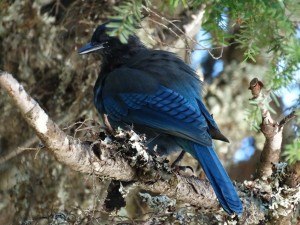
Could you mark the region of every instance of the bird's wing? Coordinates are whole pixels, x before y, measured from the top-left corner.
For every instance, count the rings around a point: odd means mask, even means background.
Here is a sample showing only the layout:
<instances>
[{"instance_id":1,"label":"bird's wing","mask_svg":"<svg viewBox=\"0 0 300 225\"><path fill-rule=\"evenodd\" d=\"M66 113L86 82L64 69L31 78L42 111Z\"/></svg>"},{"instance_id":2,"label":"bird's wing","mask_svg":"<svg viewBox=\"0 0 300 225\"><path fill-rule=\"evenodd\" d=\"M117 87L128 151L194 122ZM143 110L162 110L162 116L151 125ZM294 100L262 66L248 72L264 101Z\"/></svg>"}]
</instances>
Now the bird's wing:
<instances>
[{"instance_id":1,"label":"bird's wing","mask_svg":"<svg viewBox=\"0 0 300 225\"><path fill-rule=\"evenodd\" d=\"M141 51L131 58L129 64L128 62L128 67L134 68L150 74L158 80L160 84L169 88L188 99L191 104L199 111L199 113L203 114L208 124L209 129L209 133L213 139L215 139L229 142L227 138L221 133L217 125L212 117L207 110L203 103L201 99L201 89L202 85L201 82L193 69L186 64L181 60L174 54L169 52L158 50L153 50L145 49L147 50Z\"/></svg>"},{"instance_id":2,"label":"bird's wing","mask_svg":"<svg viewBox=\"0 0 300 225\"><path fill-rule=\"evenodd\" d=\"M117 121L123 121L129 124L135 124L144 125L158 130L161 132L188 139L205 146L212 146L211 138L208 132L208 127L207 122L203 114L192 105L186 98L174 91L160 84L150 75L142 71L128 68L119 68L110 73L106 79L102 94L103 103L105 110L110 118Z\"/></svg>"},{"instance_id":3,"label":"bird's wing","mask_svg":"<svg viewBox=\"0 0 300 225\"><path fill-rule=\"evenodd\" d=\"M217 140L226 141L224 142L229 142L229 140L222 134L212 116L208 111L203 103L200 99L197 99L197 103L201 112L204 116L208 124L209 130L209 132L212 138Z\"/></svg>"}]
</instances>

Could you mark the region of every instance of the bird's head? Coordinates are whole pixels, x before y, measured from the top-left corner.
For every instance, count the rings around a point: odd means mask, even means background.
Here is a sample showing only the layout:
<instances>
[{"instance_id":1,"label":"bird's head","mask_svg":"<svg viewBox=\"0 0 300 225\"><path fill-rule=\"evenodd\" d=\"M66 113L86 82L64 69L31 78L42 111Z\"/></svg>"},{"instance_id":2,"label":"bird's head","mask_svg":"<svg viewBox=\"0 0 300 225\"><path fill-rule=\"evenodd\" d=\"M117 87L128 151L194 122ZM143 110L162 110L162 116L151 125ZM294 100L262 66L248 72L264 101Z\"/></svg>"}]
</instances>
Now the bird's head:
<instances>
[{"instance_id":1,"label":"bird's head","mask_svg":"<svg viewBox=\"0 0 300 225\"><path fill-rule=\"evenodd\" d=\"M104 58L111 57L119 52L126 52L127 49L134 49L132 48L143 46L137 37L133 36L129 36L128 43L124 44L116 37L112 37L107 34L110 30L111 29L107 25L110 21L107 22L98 26L93 35L90 42L85 45L81 48L78 50L79 54L97 53L104 57Z\"/></svg>"}]
</instances>

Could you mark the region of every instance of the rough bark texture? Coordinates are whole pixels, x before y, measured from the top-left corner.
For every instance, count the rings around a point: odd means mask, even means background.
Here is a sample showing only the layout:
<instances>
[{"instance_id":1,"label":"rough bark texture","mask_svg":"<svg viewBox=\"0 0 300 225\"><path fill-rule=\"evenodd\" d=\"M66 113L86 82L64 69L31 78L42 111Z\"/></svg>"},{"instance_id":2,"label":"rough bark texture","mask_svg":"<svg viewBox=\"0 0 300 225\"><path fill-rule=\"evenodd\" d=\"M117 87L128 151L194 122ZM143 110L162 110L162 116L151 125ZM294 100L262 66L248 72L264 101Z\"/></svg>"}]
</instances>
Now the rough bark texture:
<instances>
[{"instance_id":1,"label":"rough bark texture","mask_svg":"<svg viewBox=\"0 0 300 225\"><path fill-rule=\"evenodd\" d=\"M0 85L12 98L15 104L21 111L24 118L35 131L49 152L53 154L57 160L67 165L74 170L85 173L93 173L97 175L119 180L136 182L136 185L151 192L158 193L188 204L210 210L215 215L219 214L224 215L224 212L220 211L214 194L207 181L202 181L195 177L185 177L170 171L163 162L157 161L147 154L146 149L141 138L132 132L118 131L115 140L107 140L107 136L104 140L97 140L93 143L83 143L79 140L67 136L59 128L27 93L21 85L9 74L5 72L0 72ZM244 205L245 212L238 218L231 218L234 220L238 219L241 224L257 224L261 221L268 221L271 217L273 222L275 222L284 215L291 215L295 206L299 203L300 198L299 191L299 187L282 189L278 181L283 179L286 175L285 166L279 166L273 173L268 185L259 180L251 181L238 185L238 190ZM270 200L268 204L262 212L262 201ZM98 142L100 147L94 148ZM279 219L278 225L282 219ZM135 155L131 154L135 151Z\"/></svg>"},{"instance_id":2,"label":"rough bark texture","mask_svg":"<svg viewBox=\"0 0 300 225\"><path fill-rule=\"evenodd\" d=\"M66 135L48 116L35 100L30 97L24 89L22 85L17 82L10 74L0 71L0 81L1 87L5 89L12 98L17 108L21 111L24 118L34 130L47 149L54 155L59 162L62 162L74 170L86 173L93 173L116 178L122 180L133 180L135 177L135 172L128 164L125 160L117 156L111 157L109 151L108 153L109 146L101 145L99 147L102 155L99 160L93 152L93 146L89 144L83 143L79 140ZM96 147L97 143L94 144Z\"/></svg>"},{"instance_id":3,"label":"rough bark texture","mask_svg":"<svg viewBox=\"0 0 300 225\"><path fill-rule=\"evenodd\" d=\"M275 164L279 162L281 152L281 148L282 140L283 134L282 136L284 126L288 121L295 117L294 112L293 112L279 122L275 121L272 117L268 109L270 96L269 96L262 91L263 87L264 87L263 83L256 78L251 80L249 89L250 89L253 96L251 100L255 100L257 105L261 111L262 122L260 127L263 134L265 138L265 142L262 153L261 152L260 162L259 166L257 170L257 177L265 180L272 175L272 168Z\"/></svg>"},{"instance_id":4,"label":"rough bark texture","mask_svg":"<svg viewBox=\"0 0 300 225\"><path fill-rule=\"evenodd\" d=\"M281 147L283 135L283 127L287 122L295 117L294 112L287 116L279 122L275 121L272 117L268 109L269 99L268 101L269 96L265 94L262 90L264 86L263 83L256 78L251 80L249 89L250 89L253 96L252 100L256 100L259 108L260 106L262 120L261 127L261 131L265 138L265 143L261 155L260 160L257 171L256 177L260 179L268 185L270 182L271 176L274 176L274 167L280 165L279 163L281 151ZM269 212L269 216L272 223L281 225L282 224L291 224L291 218L293 215L293 209L284 213L273 214ZM297 174L297 166L290 168L289 175L290 182L286 182L287 186L285 187L295 188L297 194L296 195L299 201L300 192L299 181L298 179L298 187L294 186L296 182L291 182L291 176L293 181L295 181L295 174ZM287 208L292 206L285 205ZM273 194L272 195L270 191L270 198ZM284 205L284 202L280 203Z\"/></svg>"}]
</instances>

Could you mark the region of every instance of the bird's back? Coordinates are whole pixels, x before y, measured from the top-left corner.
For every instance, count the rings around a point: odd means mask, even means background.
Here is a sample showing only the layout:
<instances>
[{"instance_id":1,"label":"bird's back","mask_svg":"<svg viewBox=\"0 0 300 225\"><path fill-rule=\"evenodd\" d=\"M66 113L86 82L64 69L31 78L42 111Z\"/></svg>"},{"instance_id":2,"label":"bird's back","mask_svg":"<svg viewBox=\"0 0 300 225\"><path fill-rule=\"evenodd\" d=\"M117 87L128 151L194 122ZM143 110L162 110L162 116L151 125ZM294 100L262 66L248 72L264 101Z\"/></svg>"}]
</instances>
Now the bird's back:
<instances>
[{"instance_id":1,"label":"bird's back","mask_svg":"<svg viewBox=\"0 0 300 225\"><path fill-rule=\"evenodd\" d=\"M175 91L183 96L189 100L197 108L195 99L201 99L201 82L196 74L193 69L176 56L175 54L161 50L142 49L132 56L124 66L144 71L154 77L162 85Z\"/></svg>"}]
</instances>

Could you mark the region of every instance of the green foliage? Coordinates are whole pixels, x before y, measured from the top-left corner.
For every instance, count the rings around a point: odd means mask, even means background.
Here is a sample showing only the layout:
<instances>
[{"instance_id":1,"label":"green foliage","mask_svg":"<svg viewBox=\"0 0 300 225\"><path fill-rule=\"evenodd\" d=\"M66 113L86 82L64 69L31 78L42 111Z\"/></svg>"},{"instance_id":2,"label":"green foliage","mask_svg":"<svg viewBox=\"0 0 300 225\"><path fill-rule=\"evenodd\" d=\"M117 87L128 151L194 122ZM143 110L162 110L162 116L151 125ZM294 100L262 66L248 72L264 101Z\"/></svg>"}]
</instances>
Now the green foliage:
<instances>
[{"instance_id":1,"label":"green foliage","mask_svg":"<svg viewBox=\"0 0 300 225\"><path fill-rule=\"evenodd\" d=\"M226 45L233 43L244 51L245 61L251 61L256 63L257 59L263 53L269 57L269 68L263 79L266 89L272 98L278 103L275 91L282 87L286 87L295 81L295 72L299 70L300 54L300 41L295 36L295 29L296 19L299 20L300 10L300 1L296 0L276 1L270 1L250 0L246 1L218 0L205 1L201 0L195 0L194 5L206 3L205 21L203 25L206 30L210 31L213 35L213 40L215 44ZM263 102L251 102L251 106L246 112L246 120L250 126L251 130L259 131L261 122L261 111L257 104L261 104L271 112L275 111L269 106L270 100ZM227 27L222 24L222 15L228 15L229 24Z\"/></svg>"},{"instance_id":2,"label":"green foliage","mask_svg":"<svg viewBox=\"0 0 300 225\"><path fill-rule=\"evenodd\" d=\"M298 39L292 38L289 42L284 45L279 57L274 60L276 65L270 68L270 69L267 74L267 80L266 78L267 88L270 89L276 90L282 87L285 87L294 82L298 82L295 79L295 75L296 71L300 69L300 63L299 65L300 59L300 40Z\"/></svg>"},{"instance_id":3,"label":"green foliage","mask_svg":"<svg viewBox=\"0 0 300 225\"><path fill-rule=\"evenodd\" d=\"M224 1L215 0L213 1L205 1L207 5L205 16L206 20L203 26L208 29L215 28L215 31L226 33L230 32L234 34L235 41L239 43L240 47L251 53L251 57L255 57L260 53L262 48L266 47L272 51L277 51L283 48L286 41L289 41L294 34L294 28L293 23L289 17L299 9L299 4L295 1L285 1L284 4L280 1L260 1L256 0L240 1L222 0ZM222 29L216 29L219 25L220 21L222 21L222 14L228 15L230 22L230 26ZM203 3L203 1L194 1L198 3ZM289 10L289 14L287 14L287 10Z\"/></svg>"},{"instance_id":4,"label":"green foliage","mask_svg":"<svg viewBox=\"0 0 300 225\"><path fill-rule=\"evenodd\" d=\"M292 164L296 162L296 161L300 161L300 136L298 131L297 137L298 138L294 139L292 144L290 144L286 145L283 153L283 157L284 155L289 164ZM299 124L300 120L300 110L297 110L295 114L297 117L297 124Z\"/></svg>"},{"instance_id":5,"label":"green foliage","mask_svg":"<svg viewBox=\"0 0 300 225\"><path fill-rule=\"evenodd\" d=\"M267 74L268 88L274 90L287 85L294 81L293 77L294 73L299 67L298 62L300 62L300 45L295 36L295 16L300 14L300 1L296 0L276 1L272 1L250 0L246 1L216 0L197 0L192 3L196 6L204 3L207 5L205 15L204 28L213 34L213 40L216 44L227 45L230 37L244 52L245 61L251 60L256 63L256 59L263 51L267 51L271 56L270 63L270 68ZM227 28L222 24L222 17L224 14L228 16L229 24ZM277 67L280 62L284 62L284 68Z\"/></svg>"},{"instance_id":6,"label":"green foliage","mask_svg":"<svg viewBox=\"0 0 300 225\"><path fill-rule=\"evenodd\" d=\"M285 150L283 154L288 162L288 163L292 164L296 162L296 161L300 161L300 139L298 138L294 140L293 143L285 146Z\"/></svg>"},{"instance_id":7,"label":"green foliage","mask_svg":"<svg viewBox=\"0 0 300 225\"><path fill-rule=\"evenodd\" d=\"M192 1L180 0L168 0L162 2L162 7L173 11L180 5L191 8L198 9L202 4L206 4L203 27L212 34L214 43L224 46L235 43L244 51L245 61L251 60L252 62L256 62L257 58L263 51L267 51L271 55L270 62L270 69L266 75L267 90L274 90L287 85L294 81L293 77L294 73L299 67L298 62L300 62L300 43L295 37L295 17L300 15L300 0L271 1L253 0L242 1L222 0L196 0ZM109 34L113 36L118 36L124 44L127 40L129 35L133 34L136 27L143 17L141 12L142 6L142 1L125 0L120 6L114 6L116 15L109 18L116 20L108 26L114 29ZM224 24L224 16L228 17L229 25ZM144 1L149 6L151 6L151 1Z\"/></svg>"},{"instance_id":8,"label":"green foliage","mask_svg":"<svg viewBox=\"0 0 300 225\"><path fill-rule=\"evenodd\" d=\"M120 41L123 43L127 43L128 37L136 32L135 31L135 30L142 19L143 16L141 12L142 1L140 0L136 1L130 0L131 1L126 1L121 4L122 5L117 6L113 6L113 8L117 15L109 17L109 19L113 20L107 26L113 29L108 33L111 36L115 36L119 37Z\"/></svg>"},{"instance_id":9,"label":"green foliage","mask_svg":"<svg viewBox=\"0 0 300 225\"><path fill-rule=\"evenodd\" d=\"M186 9L188 6L188 4L186 0L169 0L168 4L170 5L172 9L174 9L180 5L181 3Z\"/></svg>"}]
</instances>

